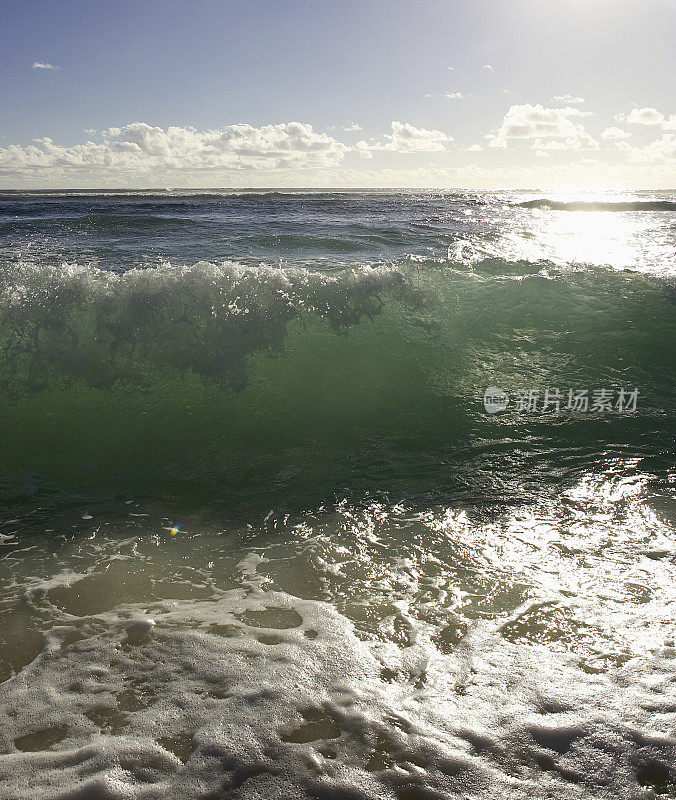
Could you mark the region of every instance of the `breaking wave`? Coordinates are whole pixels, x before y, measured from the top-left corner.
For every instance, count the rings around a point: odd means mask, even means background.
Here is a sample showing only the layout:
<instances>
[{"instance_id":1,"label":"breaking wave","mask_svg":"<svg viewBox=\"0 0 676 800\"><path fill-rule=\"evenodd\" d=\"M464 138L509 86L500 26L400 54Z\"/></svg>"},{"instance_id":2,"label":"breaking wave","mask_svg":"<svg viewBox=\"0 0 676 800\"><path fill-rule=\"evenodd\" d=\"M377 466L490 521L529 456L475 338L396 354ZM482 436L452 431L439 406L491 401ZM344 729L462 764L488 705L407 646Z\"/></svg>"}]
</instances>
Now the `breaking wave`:
<instances>
[{"instance_id":1,"label":"breaking wave","mask_svg":"<svg viewBox=\"0 0 676 800\"><path fill-rule=\"evenodd\" d=\"M47 479L109 492L131 484L137 492L186 489L215 494L237 504L278 492L288 499L370 485L389 491L461 491L463 486L492 487L495 475L482 454L489 443L504 453L499 474L508 483L528 463L545 481L553 479L551 451L565 452L562 469L574 471L598 445L642 455L670 446L670 435L661 422L671 396L673 369L670 347L674 339L673 288L663 280L646 274L489 259L470 265L408 259L395 264L321 271L205 262L115 273L79 265L9 264L0 276L0 431L6 452L1 471L5 483L29 494ZM579 418L509 414L493 419L484 414L482 395L489 384L513 391L521 387L640 388L639 410L632 416L590 414Z\"/></svg>"}]
</instances>

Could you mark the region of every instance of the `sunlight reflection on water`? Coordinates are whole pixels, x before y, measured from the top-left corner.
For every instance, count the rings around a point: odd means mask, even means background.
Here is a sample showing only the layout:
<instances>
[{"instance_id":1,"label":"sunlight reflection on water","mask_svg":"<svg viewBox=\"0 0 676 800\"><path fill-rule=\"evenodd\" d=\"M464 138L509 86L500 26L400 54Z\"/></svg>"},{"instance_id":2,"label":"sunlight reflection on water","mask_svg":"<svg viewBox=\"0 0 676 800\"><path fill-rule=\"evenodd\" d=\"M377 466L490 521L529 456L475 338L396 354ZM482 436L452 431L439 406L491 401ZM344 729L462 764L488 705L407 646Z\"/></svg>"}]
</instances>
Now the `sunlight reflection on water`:
<instances>
[{"instance_id":1,"label":"sunlight reflection on water","mask_svg":"<svg viewBox=\"0 0 676 800\"><path fill-rule=\"evenodd\" d=\"M499 248L508 258L532 261L549 260L559 264L589 264L609 266L618 269L636 269L640 271L656 271L648 265L660 264L662 270L673 270L673 247L668 241L669 226L664 212L567 211L531 210L528 218L516 219L505 233Z\"/></svg>"}]
</instances>

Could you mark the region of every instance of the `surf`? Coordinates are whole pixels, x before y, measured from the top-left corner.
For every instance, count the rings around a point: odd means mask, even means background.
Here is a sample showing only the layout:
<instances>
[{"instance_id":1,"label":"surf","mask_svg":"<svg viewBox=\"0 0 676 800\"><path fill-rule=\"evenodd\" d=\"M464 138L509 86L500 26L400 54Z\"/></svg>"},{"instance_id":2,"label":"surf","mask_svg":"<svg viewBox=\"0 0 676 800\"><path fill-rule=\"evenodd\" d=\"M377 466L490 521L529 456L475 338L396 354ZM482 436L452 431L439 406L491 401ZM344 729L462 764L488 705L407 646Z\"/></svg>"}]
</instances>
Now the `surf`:
<instances>
[{"instance_id":1,"label":"surf","mask_svg":"<svg viewBox=\"0 0 676 800\"><path fill-rule=\"evenodd\" d=\"M3 270L0 286L0 375L4 482L20 495L37 486L87 487L94 492L134 491L149 495L163 487L204 497L217 494L234 507L277 494L292 504L344 489L417 492L458 490L464 470L506 494L510 479L528 464L547 464L547 452L560 447L572 474L590 455L589 436L599 438L605 448L623 447L645 456L648 437L657 451L671 441L660 419L669 401L673 371L669 347L676 333L670 284L652 275L489 259L474 264L408 260L388 265L322 270L205 262L115 273L82 265L14 264ZM641 402L633 417L612 414L565 417L511 413L491 420L481 404L487 385L514 391L523 388L640 388ZM508 430L525 454L504 464L492 478L481 466L481 452Z\"/></svg>"}]
</instances>

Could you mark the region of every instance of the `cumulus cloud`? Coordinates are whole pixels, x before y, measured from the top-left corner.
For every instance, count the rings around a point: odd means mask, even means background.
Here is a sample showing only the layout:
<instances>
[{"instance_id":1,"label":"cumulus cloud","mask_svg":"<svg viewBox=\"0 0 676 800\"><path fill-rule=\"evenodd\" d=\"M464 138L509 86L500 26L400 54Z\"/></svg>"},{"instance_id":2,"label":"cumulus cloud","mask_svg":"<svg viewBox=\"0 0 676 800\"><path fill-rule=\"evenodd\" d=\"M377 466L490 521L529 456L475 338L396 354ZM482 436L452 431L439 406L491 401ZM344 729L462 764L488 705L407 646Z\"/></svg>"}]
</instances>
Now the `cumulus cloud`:
<instances>
[{"instance_id":1,"label":"cumulus cloud","mask_svg":"<svg viewBox=\"0 0 676 800\"><path fill-rule=\"evenodd\" d=\"M453 71L457 70L456 69L454 66L448 66L448 70Z\"/></svg>"},{"instance_id":2,"label":"cumulus cloud","mask_svg":"<svg viewBox=\"0 0 676 800\"><path fill-rule=\"evenodd\" d=\"M598 143L587 132L581 124L571 119L577 117L590 116L592 112L587 112L572 107L546 108L539 104L534 104L511 105L499 127L487 135L489 147L507 149L509 139L533 140L533 146L540 150L555 149L569 150L598 149Z\"/></svg>"},{"instance_id":3,"label":"cumulus cloud","mask_svg":"<svg viewBox=\"0 0 676 800\"><path fill-rule=\"evenodd\" d=\"M362 126L355 122L351 122L346 125L342 125L342 129L347 132L358 132L363 130Z\"/></svg>"},{"instance_id":4,"label":"cumulus cloud","mask_svg":"<svg viewBox=\"0 0 676 800\"><path fill-rule=\"evenodd\" d=\"M494 69L492 65L488 64L484 64L482 68L483 69L487 71L493 71Z\"/></svg>"},{"instance_id":5,"label":"cumulus cloud","mask_svg":"<svg viewBox=\"0 0 676 800\"><path fill-rule=\"evenodd\" d=\"M102 141L68 146L57 145L51 138L36 139L30 146L11 145L0 149L0 171L52 170L96 170L146 172L185 170L189 171L256 168L273 169L288 167L324 167L338 163L349 148L326 134L314 131L311 125L298 122L292 122L256 127L246 124L237 124L214 130L199 131L194 128L171 126L165 129L137 122L120 127L112 127L102 131Z\"/></svg>"},{"instance_id":6,"label":"cumulus cloud","mask_svg":"<svg viewBox=\"0 0 676 800\"><path fill-rule=\"evenodd\" d=\"M585 98L578 96L573 96L568 94L554 96L552 99L553 102L560 102L568 104L581 104L585 103Z\"/></svg>"},{"instance_id":7,"label":"cumulus cloud","mask_svg":"<svg viewBox=\"0 0 676 800\"><path fill-rule=\"evenodd\" d=\"M61 68L46 62L41 62L37 61L32 64L32 69L43 70L49 70L53 71Z\"/></svg>"},{"instance_id":8,"label":"cumulus cloud","mask_svg":"<svg viewBox=\"0 0 676 800\"><path fill-rule=\"evenodd\" d=\"M472 144L472 145L466 148L466 152L479 152L482 150L482 146L479 144Z\"/></svg>"},{"instance_id":9,"label":"cumulus cloud","mask_svg":"<svg viewBox=\"0 0 676 800\"><path fill-rule=\"evenodd\" d=\"M676 134L668 133L664 133L661 137L645 146L632 148L628 151L628 155L631 161L638 162L673 162L676 166Z\"/></svg>"},{"instance_id":10,"label":"cumulus cloud","mask_svg":"<svg viewBox=\"0 0 676 800\"><path fill-rule=\"evenodd\" d=\"M452 137L439 130L432 130L416 127L409 123L404 123L394 120L391 124L391 133L384 136L385 142L363 140L357 143L356 148L361 155L368 158L372 156L373 151L414 152L421 152L440 151L445 149L447 144L452 141Z\"/></svg>"},{"instance_id":11,"label":"cumulus cloud","mask_svg":"<svg viewBox=\"0 0 676 800\"><path fill-rule=\"evenodd\" d=\"M632 134L615 126L610 126L602 131L601 136L602 139L610 141L621 141L630 137Z\"/></svg>"},{"instance_id":12,"label":"cumulus cloud","mask_svg":"<svg viewBox=\"0 0 676 800\"><path fill-rule=\"evenodd\" d=\"M623 113L616 115L616 120L620 122L625 122L629 124L647 126L658 126L666 130L676 130L676 115L672 114L668 117L658 110L653 107L634 108L628 115Z\"/></svg>"}]
</instances>

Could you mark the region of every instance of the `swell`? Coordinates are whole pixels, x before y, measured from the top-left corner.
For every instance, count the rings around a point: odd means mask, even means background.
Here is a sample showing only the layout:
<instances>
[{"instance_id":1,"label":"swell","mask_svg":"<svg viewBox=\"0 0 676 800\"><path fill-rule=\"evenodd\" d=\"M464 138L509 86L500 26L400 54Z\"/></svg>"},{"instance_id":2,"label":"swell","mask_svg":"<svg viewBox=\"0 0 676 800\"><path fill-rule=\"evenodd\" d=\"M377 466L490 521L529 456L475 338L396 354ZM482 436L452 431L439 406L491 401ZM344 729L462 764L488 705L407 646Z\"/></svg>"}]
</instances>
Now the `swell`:
<instances>
[{"instance_id":1,"label":"swell","mask_svg":"<svg viewBox=\"0 0 676 800\"><path fill-rule=\"evenodd\" d=\"M674 442L666 422L674 376L671 348L676 332L672 287L651 276L492 259L473 265L414 262L323 271L202 262L189 267L166 266L118 274L76 265L8 264L0 276L0 432L5 450L0 472L8 492L30 497L46 481L93 492L188 493L237 505L320 498L339 491L381 490L410 496L418 492L450 491L489 496L510 485L512 495L531 484L576 474L601 452L654 460L654 473ZM640 403L635 415L486 415L481 401L487 385L506 388L640 388Z\"/></svg>"},{"instance_id":2,"label":"swell","mask_svg":"<svg viewBox=\"0 0 676 800\"><path fill-rule=\"evenodd\" d=\"M566 211L615 211L619 212L642 211L676 211L676 202L665 200L619 201L558 201L545 198L539 198L518 203L517 207Z\"/></svg>"}]
</instances>

